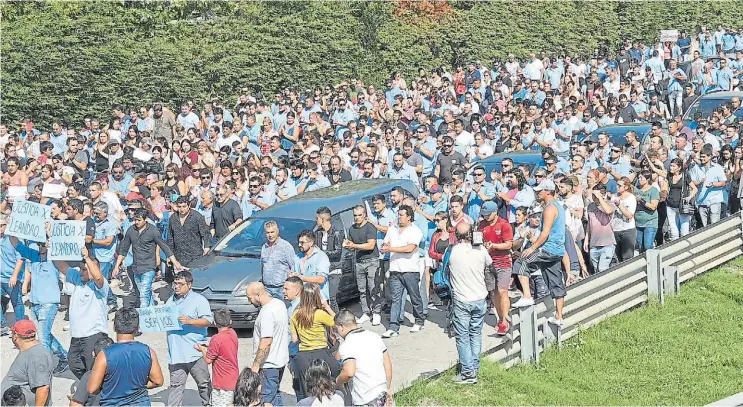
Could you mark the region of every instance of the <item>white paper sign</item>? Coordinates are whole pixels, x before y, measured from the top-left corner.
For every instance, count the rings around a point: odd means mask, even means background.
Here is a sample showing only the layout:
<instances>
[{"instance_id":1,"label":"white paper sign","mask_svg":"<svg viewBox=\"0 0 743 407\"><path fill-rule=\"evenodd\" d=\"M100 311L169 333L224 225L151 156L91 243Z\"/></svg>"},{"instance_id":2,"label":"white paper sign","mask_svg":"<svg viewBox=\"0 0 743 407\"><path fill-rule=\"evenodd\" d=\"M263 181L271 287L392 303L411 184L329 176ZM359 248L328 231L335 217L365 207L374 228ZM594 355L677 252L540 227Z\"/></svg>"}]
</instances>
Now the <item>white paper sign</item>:
<instances>
[{"instance_id":1,"label":"white paper sign","mask_svg":"<svg viewBox=\"0 0 743 407\"><path fill-rule=\"evenodd\" d=\"M64 184L60 184L44 183L42 190L42 197L52 198L57 199L61 199L63 195L67 188Z\"/></svg>"},{"instance_id":2,"label":"white paper sign","mask_svg":"<svg viewBox=\"0 0 743 407\"><path fill-rule=\"evenodd\" d=\"M673 42L677 42L679 35L679 31L677 30L661 30L660 33L660 42L666 42L668 41Z\"/></svg>"},{"instance_id":3,"label":"white paper sign","mask_svg":"<svg viewBox=\"0 0 743 407\"><path fill-rule=\"evenodd\" d=\"M28 186L8 186L8 190L7 192L8 198L11 203L17 200L26 200L26 195L28 191Z\"/></svg>"}]
</instances>

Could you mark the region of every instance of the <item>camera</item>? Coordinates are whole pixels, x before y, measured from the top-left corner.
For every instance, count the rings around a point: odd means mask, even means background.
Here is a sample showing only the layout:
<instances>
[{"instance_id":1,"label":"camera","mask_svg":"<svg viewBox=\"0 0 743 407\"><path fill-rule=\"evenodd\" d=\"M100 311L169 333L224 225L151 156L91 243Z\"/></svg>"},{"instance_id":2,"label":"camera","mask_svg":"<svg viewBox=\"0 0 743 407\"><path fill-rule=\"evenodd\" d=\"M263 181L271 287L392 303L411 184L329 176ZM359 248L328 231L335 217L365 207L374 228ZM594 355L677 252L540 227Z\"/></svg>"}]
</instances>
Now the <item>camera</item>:
<instances>
[{"instance_id":1,"label":"camera","mask_svg":"<svg viewBox=\"0 0 743 407\"><path fill-rule=\"evenodd\" d=\"M479 231L476 231L472 233L472 245L474 246L478 246L482 245L484 241L483 237L483 233Z\"/></svg>"}]
</instances>

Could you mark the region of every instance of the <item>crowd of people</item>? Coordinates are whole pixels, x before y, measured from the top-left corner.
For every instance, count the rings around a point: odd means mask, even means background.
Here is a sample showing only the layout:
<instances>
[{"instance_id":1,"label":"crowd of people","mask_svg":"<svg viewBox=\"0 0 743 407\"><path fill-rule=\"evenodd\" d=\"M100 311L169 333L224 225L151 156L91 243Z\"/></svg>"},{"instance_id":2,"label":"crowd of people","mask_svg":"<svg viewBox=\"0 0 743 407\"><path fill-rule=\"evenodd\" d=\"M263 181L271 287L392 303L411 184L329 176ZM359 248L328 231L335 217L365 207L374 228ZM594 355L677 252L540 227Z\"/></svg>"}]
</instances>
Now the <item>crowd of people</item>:
<instances>
[{"instance_id":1,"label":"crowd of people","mask_svg":"<svg viewBox=\"0 0 743 407\"><path fill-rule=\"evenodd\" d=\"M683 32L677 41L649 45L627 41L615 52L600 52L587 58L542 54L485 65L477 63L423 70L410 80L395 72L380 90L357 79L304 90L289 87L269 96L243 89L233 106L216 98L200 106L186 100L177 112L159 101L145 106L113 106L110 118L87 117L80 123L54 122L48 130L37 129L30 117L19 126L0 123L2 198L0 274L4 312L11 305L16 316L12 330L2 313L2 331L21 350L3 383L5 403L51 404L51 377L68 369L80 380L71 404L131 405L148 403L147 389L163 386L163 374L153 349L135 339L140 329L136 308L156 305L152 283L163 278L173 284L167 302L179 305L181 330L167 332L170 382L167 405L181 405L187 376L193 376L203 405L283 405L278 389L286 366L291 372L300 405L390 405L392 365L383 339L399 337L408 296L413 310L412 334L422 330L430 310L448 308L461 364L460 384L477 383L482 328L488 311L497 317L496 333L509 333L509 308L529 306L548 294L556 300L556 312L549 323L562 326L562 305L568 285L740 210L743 146L738 143L743 123L740 97L733 96L705 116L686 123L681 116L700 94L741 88L743 76L743 32L721 27L716 32L703 28L694 40ZM336 231L328 207L317 210L317 228L282 237L275 222L265 223L266 243L261 251L262 278L245 289L250 302L260 308L253 335L254 360L241 373L237 366L237 339L227 310L211 310L207 299L191 290L192 276L187 268L253 214L294 196L353 180L379 178L408 180L420 188L417 197L398 187L353 209L354 226ZM52 219L86 221L85 248L80 262L48 261L46 242L20 241L4 232L15 201L27 200L49 206ZM361 309L359 316L339 307L337 296L342 250L353 252ZM479 162L495 154L531 149L542 157L536 167L509 157L490 173ZM627 131L624 142L613 142L602 126L645 121L653 128L648 135ZM120 304L109 283L129 279L135 304ZM66 348L50 331L57 316L69 321L70 343ZM115 343L109 338L108 314L114 313ZM381 337L362 326L387 325ZM207 327L218 328L207 347Z\"/></svg>"}]
</instances>

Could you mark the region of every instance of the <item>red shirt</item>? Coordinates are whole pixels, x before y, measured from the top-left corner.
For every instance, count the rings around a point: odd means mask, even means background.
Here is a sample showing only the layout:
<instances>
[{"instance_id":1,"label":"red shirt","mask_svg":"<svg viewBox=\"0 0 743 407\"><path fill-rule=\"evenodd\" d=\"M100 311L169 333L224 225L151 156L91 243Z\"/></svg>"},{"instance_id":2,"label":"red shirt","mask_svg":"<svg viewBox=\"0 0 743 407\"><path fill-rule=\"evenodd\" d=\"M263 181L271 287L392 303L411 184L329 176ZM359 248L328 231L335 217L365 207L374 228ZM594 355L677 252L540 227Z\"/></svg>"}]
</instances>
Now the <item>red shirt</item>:
<instances>
[{"instance_id":1,"label":"red shirt","mask_svg":"<svg viewBox=\"0 0 743 407\"><path fill-rule=\"evenodd\" d=\"M213 361L212 366L212 383L214 388L224 390L234 391L239 374L237 358L238 350L238 338L236 332L231 328L212 336L207 352L207 358Z\"/></svg>"},{"instance_id":2,"label":"red shirt","mask_svg":"<svg viewBox=\"0 0 743 407\"><path fill-rule=\"evenodd\" d=\"M498 244L508 242L513 240L513 232L508 221L498 216L496 223L494 225L488 224L480 227L480 230L483 234L484 241ZM493 262L493 266L497 268L512 268L512 261L509 250L502 250L490 249L489 252Z\"/></svg>"}]
</instances>

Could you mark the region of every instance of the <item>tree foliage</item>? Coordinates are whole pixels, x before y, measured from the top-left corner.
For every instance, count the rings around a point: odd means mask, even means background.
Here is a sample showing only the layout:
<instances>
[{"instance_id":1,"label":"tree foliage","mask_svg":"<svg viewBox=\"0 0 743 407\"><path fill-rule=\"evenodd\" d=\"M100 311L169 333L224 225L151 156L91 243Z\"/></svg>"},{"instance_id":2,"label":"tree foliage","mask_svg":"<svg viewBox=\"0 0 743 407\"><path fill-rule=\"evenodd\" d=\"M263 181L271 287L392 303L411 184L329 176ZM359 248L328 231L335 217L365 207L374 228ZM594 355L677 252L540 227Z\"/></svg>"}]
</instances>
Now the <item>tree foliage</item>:
<instances>
[{"instance_id":1,"label":"tree foliage","mask_svg":"<svg viewBox=\"0 0 743 407\"><path fill-rule=\"evenodd\" d=\"M660 29L681 28L692 31L702 25L716 27L718 23L743 27L743 9L735 2L590 2L568 1L534 3L513 1L491 2L447 0L377 2L373 1L244 2L195 0L146 0L66 2L39 1L0 2L0 50L2 57L0 112L4 121L16 122L27 116L47 127L55 118L78 124L86 114L106 118L111 104L138 105L158 99L173 105L189 99L199 103L215 95L231 101L239 88L248 87L266 93L288 85L302 90L354 77L380 86L393 70L412 75L419 68L430 68L478 59L485 63L512 54L524 56L532 52L591 54L601 43L615 48L623 38L655 41Z\"/></svg>"}]
</instances>

